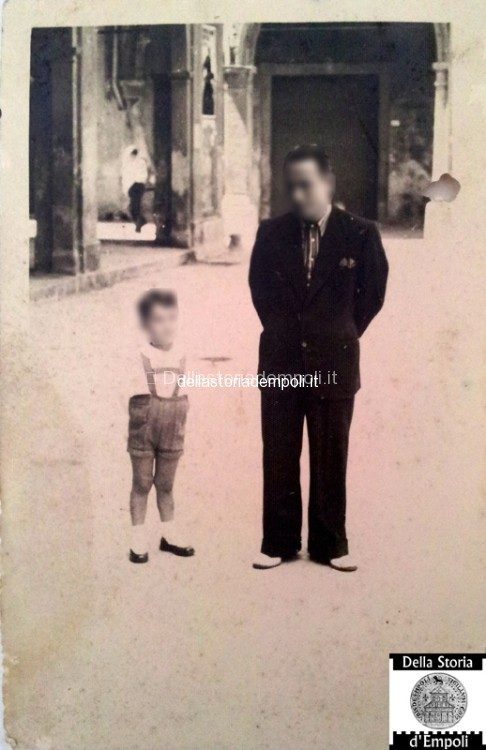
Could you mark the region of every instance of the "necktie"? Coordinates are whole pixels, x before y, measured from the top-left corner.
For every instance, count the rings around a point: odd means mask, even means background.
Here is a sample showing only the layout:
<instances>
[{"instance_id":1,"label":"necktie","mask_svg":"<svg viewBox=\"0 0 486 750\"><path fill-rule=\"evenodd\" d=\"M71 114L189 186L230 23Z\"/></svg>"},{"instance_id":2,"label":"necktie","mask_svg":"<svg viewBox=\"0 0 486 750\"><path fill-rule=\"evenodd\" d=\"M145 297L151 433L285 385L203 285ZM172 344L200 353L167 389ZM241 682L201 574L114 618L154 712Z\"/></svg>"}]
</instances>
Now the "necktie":
<instances>
[{"instance_id":1,"label":"necktie","mask_svg":"<svg viewBox=\"0 0 486 750\"><path fill-rule=\"evenodd\" d=\"M304 258L307 280L307 284L309 285L312 275L312 273L319 248L319 238L320 236L318 223L314 222L306 222L304 225Z\"/></svg>"}]
</instances>

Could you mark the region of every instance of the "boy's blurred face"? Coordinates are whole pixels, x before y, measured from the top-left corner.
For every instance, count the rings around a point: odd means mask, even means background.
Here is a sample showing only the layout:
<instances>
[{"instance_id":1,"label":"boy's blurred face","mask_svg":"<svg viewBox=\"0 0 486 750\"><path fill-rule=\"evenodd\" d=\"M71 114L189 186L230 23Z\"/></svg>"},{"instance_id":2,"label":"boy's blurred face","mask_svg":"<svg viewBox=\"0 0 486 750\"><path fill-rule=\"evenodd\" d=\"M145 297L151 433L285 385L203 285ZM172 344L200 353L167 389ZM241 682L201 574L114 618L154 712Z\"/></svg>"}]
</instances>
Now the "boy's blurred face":
<instances>
[{"instance_id":1,"label":"boy's blurred face","mask_svg":"<svg viewBox=\"0 0 486 750\"><path fill-rule=\"evenodd\" d=\"M308 221L318 221L324 216L329 205L332 201L334 186L334 175L330 172L324 173L314 159L304 159L287 164L285 171L286 186L291 205L295 213L302 219Z\"/></svg>"},{"instance_id":2,"label":"boy's blurred face","mask_svg":"<svg viewBox=\"0 0 486 750\"><path fill-rule=\"evenodd\" d=\"M173 306L169 307L159 304L154 304L151 309L148 317L143 326L147 333L151 343L157 346L169 346L173 343L177 329L178 313L178 308Z\"/></svg>"}]
</instances>

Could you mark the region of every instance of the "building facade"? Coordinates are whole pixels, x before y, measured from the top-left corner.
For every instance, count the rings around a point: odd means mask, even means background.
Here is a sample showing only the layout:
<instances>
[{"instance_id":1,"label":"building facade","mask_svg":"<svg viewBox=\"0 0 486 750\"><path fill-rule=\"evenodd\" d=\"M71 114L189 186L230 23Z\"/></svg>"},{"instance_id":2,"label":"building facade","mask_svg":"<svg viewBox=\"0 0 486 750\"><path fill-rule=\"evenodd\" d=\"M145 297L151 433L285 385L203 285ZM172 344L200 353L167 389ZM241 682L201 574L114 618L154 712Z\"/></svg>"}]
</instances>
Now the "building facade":
<instances>
[{"instance_id":1,"label":"building facade","mask_svg":"<svg viewBox=\"0 0 486 750\"><path fill-rule=\"evenodd\" d=\"M285 201L281 181L281 165L287 150L301 142L318 142L328 150L337 179L336 200L349 210L398 230L421 230L424 224L425 202L420 194L432 177L450 170L450 117L448 92L449 28L446 24L371 23L276 24L235 24L226 33L229 64L226 68L225 129L228 138L238 131L238 146L232 147L226 171L228 192L241 194L242 176L246 163L248 200L261 219L284 211ZM240 111L240 130L233 123L235 110Z\"/></svg>"},{"instance_id":2,"label":"building facade","mask_svg":"<svg viewBox=\"0 0 486 750\"><path fill-rule=\"evenodd\" d=\"M128 198L122 184L122 154L134 145L150 165L153 181L142 202L157 245L192 249L198 254L220 254L234 235L249 246L259 220L284 211L285 201L281 186L281 165L285 152L302 141L320 142L328 149L337 177L337 201L350 210L397 229L416 230L423 226L425 202L419 195L432 175L448 171L450 121L448 87L449 29L443 24L200 24L33 30L31 61L30 210L35 228L30 266L39 271L75 274L98 269L102 260L103 226L127 221Z\"/></svg>"},{"instance_id":3,"label":"building facade","mask_svg":"<svg viewBox=\"0 0 486 750\"><path fill-rule=\"evenodd\" d=\"M153 189L148 191L144 208L155 224L155 242L162 246L220 249L224 245L222 216L223 174L223 72L222 27L218 25L180 25L166 26L34 30L32 40L30 154L30 212L36 224L33 264L35 269L73 274L98 269L100 260L98 223L123 219L127 209L127 197L122 188L122 153L129 146L134 144L150 163L154 177Z\"/></svg>"},{"instance_id":4,"label":"building facade","mask_svg":"<svg viewBox=\"0 0 486 750\"><path fill-rule=\"evenodd\" d=\"M443 688L439 686L432 691L430 699L424 708L424 722L428 725L438 725L454 723L454 707L449 700L449 693Z\"/></svg>"}]
</instances>

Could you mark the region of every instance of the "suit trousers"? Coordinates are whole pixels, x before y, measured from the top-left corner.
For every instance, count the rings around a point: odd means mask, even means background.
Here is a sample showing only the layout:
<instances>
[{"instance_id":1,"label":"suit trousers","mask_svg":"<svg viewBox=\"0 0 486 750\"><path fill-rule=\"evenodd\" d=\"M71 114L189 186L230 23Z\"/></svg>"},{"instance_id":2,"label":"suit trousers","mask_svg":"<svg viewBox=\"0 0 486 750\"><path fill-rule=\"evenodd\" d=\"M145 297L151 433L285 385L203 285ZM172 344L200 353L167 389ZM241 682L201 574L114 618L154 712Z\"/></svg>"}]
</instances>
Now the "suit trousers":
<instances>
[{"instance_id":1,"label":"suit trousers","mask_svg":"<svg viewBox=\"0 0 486 750\"><path fill-rule=\"evenodd\" d=\"M272 556L291 557L301 549L302 499L300 481L300 466L304 421L307 422L310 459L310 493L308 511L308 550L311 557L324 563L349 553L345 527L346 515L346 472L349 434L355 398L330 399L321 397L310 388L262 389L261 397L262 417L264 492L262 553Z\"/></svg>"},{"instance_id":2,"label":"suit trousers","mask_svg":"<svg viewBox=\"0 0 486 750\"><path fill-rule=\"evenodd\" d=\"M133 220L139 229L145 222L142 211L142 201L145 190L145 184L143 183L136 182L131 185L128 192L129 200L129 210Z\"/></svg>"}]
</instances>

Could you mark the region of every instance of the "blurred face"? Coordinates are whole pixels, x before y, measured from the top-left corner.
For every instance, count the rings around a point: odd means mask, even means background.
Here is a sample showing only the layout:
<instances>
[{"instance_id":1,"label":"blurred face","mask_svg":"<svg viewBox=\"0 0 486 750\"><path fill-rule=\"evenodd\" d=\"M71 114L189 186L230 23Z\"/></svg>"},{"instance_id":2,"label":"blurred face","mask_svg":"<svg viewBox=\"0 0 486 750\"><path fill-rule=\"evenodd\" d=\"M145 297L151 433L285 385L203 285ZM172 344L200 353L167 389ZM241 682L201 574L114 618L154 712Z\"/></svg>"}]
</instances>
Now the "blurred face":
<instances>
[{"instance_id":1,"label":"blurred face","mask_svg":"<svg viewBox=\"0 0 486 750\"><path fill-rule=\"evenodd\" d=\"M151 309L150 314L143 326L147 333L151 343L157 346L164 347L169 346L173 343L177 329L178 311L176 307L168 307L158 304L154 304Z\"/></svg>"},{"instance_id":2,"label":"blurred face","mask_svg":"<svg viewBox=\"0 0 486 750\"><path fill-rule=\"evenodd\" d=\"M330 173L323 173L314 159L305 159L303 160L289 163L286 167L285 172L286 185L289 198L293 210L302 220L317 221L324 216L329 205L332 201L334 189L334 175Z\"/></svg>"}]
</instances>

